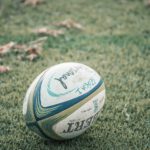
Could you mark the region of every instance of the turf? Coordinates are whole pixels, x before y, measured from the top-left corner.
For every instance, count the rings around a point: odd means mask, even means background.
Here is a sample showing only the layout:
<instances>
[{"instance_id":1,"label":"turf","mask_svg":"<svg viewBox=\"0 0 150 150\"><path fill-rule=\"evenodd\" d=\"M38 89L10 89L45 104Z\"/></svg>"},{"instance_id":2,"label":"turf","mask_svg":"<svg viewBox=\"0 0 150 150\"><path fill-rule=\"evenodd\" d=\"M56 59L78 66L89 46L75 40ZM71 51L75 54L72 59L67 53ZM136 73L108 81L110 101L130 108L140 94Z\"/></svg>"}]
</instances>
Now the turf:
<instances>
[{"instance_id":1,"label":"turf","mask_svg":"<svg viewBox=\"0 0 150 150\"><path fill-rule=\"evenodd\" d=\"M0 74L0 136L1 150L9 149L18 150L35 150L39 149L50 150L86 150L90 149L94 150L99 149L118 149L122 150L131 149L147 150L150 149L150 9L143 6L143 1L133 0L110 0L71 0L67 1L63 0L51 0L36 7L29 6L25 7L19 0L2 0L0 3L0 44L4 44L10 41L15 41L21 44L37 39L37 35L31 34L30 30L36 27L51 25L51 23L63 20L69 18L79 21L84 27L85 31L78 31L74 29L66 30L65 35L55 38L49 37L43 48L42 56L34 62L24 61L17 60L15 53L11 53L0 59L0 65L8 65L13 69L10 73ZM76 61L90 66L101 74L105 82L107 98L103 111L94 125L84 134L75 139L67 141L59 142L51 140L45 141L33 133L26 127L22 113L23 98L29 85L38 74L48 67L66 61Z\"/></svg>"}]
</instances>

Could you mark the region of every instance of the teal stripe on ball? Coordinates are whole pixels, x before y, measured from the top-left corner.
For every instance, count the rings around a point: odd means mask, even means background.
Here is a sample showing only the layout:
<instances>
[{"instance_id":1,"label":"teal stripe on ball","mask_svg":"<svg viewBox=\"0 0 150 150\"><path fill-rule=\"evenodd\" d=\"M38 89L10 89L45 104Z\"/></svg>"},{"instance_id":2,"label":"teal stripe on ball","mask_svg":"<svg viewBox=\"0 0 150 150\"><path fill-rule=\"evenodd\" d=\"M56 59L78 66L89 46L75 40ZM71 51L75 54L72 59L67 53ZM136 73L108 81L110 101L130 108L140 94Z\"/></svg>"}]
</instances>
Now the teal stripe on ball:
<instances>
[{"instance_id":1,"label":"teal stripe on ball","mask_svg":"<svg viewBox=\"0 0 150 150\"><path fill-rule=\"evenodd\" d=\"M76 98L70 100L66 102L61 103L47 107L43 107L41 104L41 86L44 78L44 74L39 80L35 88L34 94L33 99L34 97L33 104L34 114L37 121L54 115L72 106L76 104L87 97L95 91L103 84L103 80L100 80L95 87L88 92L83 95L80 96Z\"/></svg>"}]
</instances>

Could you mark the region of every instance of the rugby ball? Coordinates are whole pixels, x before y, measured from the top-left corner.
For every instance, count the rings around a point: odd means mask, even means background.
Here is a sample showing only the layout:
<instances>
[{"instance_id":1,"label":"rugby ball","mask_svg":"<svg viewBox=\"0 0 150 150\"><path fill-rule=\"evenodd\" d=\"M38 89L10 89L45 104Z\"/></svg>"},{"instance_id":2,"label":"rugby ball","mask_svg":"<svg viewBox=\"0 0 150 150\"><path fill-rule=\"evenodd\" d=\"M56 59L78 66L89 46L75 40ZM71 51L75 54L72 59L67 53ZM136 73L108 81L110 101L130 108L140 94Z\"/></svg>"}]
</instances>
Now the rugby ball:
<instances>
[{"instance_id":1,"label":"rugby ball","mask_svg":"<svg viewBox=\"0 0 150 150\"><path fill-rule=\"evenodd\" d=\"M105 89L104 82L98 73L89 67L83 64L78 63L68 62L69 63L64 63L53 66L49 68L44 71L38 76L35 79L28 89L24 100L23 107L23 114L25 118L26 124L29 128L40 136L47 139L52 138L52 139L61 140L70 139L75 137L81 134L87 130L96 120L104 104L105 98Z\"/></svg>"}]
</instances>

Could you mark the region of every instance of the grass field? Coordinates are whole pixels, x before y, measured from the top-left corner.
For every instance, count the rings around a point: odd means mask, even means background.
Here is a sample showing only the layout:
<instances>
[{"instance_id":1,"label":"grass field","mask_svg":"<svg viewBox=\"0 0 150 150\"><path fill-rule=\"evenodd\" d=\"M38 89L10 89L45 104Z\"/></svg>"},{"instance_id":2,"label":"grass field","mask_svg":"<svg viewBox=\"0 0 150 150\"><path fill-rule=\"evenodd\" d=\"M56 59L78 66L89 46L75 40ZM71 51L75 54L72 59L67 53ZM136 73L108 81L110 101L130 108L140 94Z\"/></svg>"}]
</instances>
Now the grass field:
<instances>
[{"instance_id":1,"label":"grass field","mask_svg":"<svg viewBox=\"0 0 150 150\"><path fill-rule=\"evenodd\" d=\"M84 31L79 31L74 29L66 30L65 34L56 38L49 36L44 45L41 57L34 61L18 60L15 53L10 53L0 59L0 65L8 65L13 69L9 72L4 74L0 74L0 149L3 150L49 150L97 150L101 149L108 150L108 149L121 150L133 149L146 150L150 150L150 9L144 6L143 1L137 0L86 0L46 0L46 3L35 7L29 6L25 6L18 0L2 0L0 3L0 45L13 41L23 45L40 37L30 32L33 28L37 28L43 26L49 26L53 29L52 23L61 21L70 18L80 22L84 27ZM45 141L33 133L26 127L22 113L22 107L23 101L27 88L36 76L46 68L58 63L66 61L75 61L88 65L101 74L105 82L106 88L107 99L102 113L95 124L84 134L75 139L62 142L52 141Z\"/></svg>"}]
</instances>

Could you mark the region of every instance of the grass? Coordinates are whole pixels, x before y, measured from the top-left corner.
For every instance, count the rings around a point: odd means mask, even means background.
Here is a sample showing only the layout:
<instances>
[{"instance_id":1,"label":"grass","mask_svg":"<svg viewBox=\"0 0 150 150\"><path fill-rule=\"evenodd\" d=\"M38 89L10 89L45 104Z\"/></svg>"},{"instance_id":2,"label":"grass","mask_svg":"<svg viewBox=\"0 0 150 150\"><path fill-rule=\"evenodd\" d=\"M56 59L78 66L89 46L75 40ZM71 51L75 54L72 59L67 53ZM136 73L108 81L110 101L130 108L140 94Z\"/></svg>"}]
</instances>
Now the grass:
<instances>
[{"instance_id":1,"label":"grass","mask_svg":"<svg viewBox=\"0 0 150 150\"><path fill-rule=\"evenodd\" d=\"M9 149L19 150L20 149L34 150L38 149L53 150L72 150L116 149L124 150L129 149L133 149L146 150L150 149L150 62L150 9L144 7L143 2L139 0L130 1L128 0L116 1L100 0L72 0L68 1L62 0L60 1L56 0L46 1L46 4L39 5L38 7L26 7L17 0L2 0L0 3L0 44L4 44L10 41L15 41L19 43L26 43L39 37L30 33L31 29L47 25L54 22L61 21L68 18L75 19L85 26L85 30L81 32L73 29L66 31L66 34L57 38L49 37L46 43L41 57L33 62L16 60L16 54L12 53L2 58L0 62L1 65L9 65L13 70L8 73L0 75L0 141L2 150ZM58 63L66 61L75 61L86 64L90 66L100 73L104 80L106 85L107 99L102 113L95 124L84 134L75 139L63 142L59 142L51 140L47 142L31 132L25 125L22 113L22 107L23 101L27 88L36 76L46 68Z\"/></svg>"}]
</instances>

